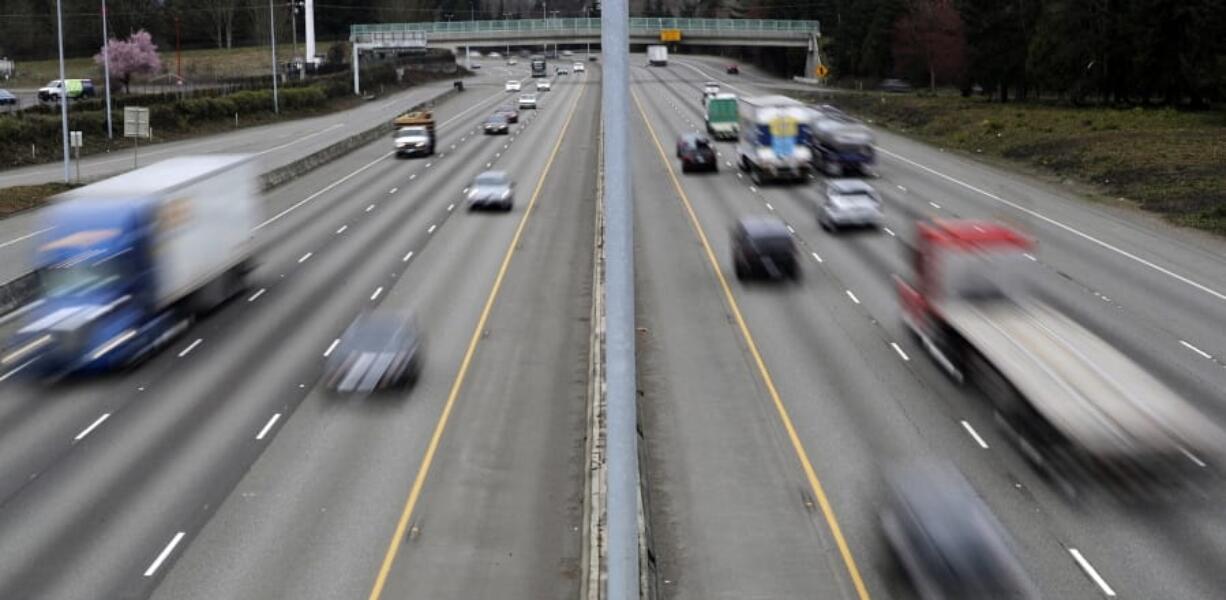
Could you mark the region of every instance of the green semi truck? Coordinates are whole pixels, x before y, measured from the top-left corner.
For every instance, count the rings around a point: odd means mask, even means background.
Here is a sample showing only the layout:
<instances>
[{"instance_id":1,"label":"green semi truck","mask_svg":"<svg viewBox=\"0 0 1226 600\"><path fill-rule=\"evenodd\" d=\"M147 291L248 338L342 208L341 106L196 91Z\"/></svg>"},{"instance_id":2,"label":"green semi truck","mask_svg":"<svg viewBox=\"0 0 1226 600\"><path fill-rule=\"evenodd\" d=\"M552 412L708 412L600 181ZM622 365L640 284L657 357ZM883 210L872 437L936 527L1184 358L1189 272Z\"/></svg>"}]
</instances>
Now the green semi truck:
<instances>
[{"instance_id":1,"label":"green semi truck","mask_svg":"<svg viewBox=\"0 0 1226 600\"><path fill-rule=\"evenodd\" d=\"M704 98L706 110L705 119L708 133L715 139L728 140L736 140L739 134L737 97L733 94L727 93L719 93Z\"/></svg>"}]
</instances>

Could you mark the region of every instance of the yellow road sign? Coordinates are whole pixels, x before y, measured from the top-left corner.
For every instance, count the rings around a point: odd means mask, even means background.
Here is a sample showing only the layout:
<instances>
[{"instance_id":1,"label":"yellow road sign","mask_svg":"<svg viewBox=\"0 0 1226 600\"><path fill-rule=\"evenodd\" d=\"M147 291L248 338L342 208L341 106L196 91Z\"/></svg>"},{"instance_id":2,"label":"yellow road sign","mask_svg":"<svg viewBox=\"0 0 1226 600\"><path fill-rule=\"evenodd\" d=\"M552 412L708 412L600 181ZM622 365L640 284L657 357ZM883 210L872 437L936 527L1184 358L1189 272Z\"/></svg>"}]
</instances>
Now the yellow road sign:
<instances>
[{"instance_id":1,"label":"yellow road sign","mask_svg":"<svg viewBox=\"0 0 1226 600\"><path fill-rule=\"evenodd\" d=\"M815 70L816 77L821 78L825 78L829 73L829 68L825 65L818 65Z\"/></svg>"},{"instance_id":2,"label":"yellow road sign","mask_svg":"<svg viewBox=\"0 0 1226 600\"><path fill-rule=\"evenodd\" d=\"M660 42L681 42L681 29L662 29L660 32Z\"/></svg>"}]
</instances>

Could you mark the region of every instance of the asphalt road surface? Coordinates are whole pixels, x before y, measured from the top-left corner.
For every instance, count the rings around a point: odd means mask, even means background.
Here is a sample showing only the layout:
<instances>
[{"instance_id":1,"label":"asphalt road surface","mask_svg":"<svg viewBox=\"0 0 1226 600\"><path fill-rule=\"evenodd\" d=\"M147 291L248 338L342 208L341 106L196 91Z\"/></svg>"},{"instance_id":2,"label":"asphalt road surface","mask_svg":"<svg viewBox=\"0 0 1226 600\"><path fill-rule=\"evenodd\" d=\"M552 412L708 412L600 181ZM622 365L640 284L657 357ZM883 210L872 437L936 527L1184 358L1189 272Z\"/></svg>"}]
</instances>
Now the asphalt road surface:
<instances>
[{"instance_id":1,"label":"asphalt road surface","mask_svg":"<svg viewBox=\"0 0 1226 600\"><path fill-rule=\"evenodd\" d=\"M0 427L0 598L366 598L378 584L386 598L573 598L579 587L588 345L600 75L563 77L507 136L482 136L479 122L512 93L466 93L438 108L440 152L431 158L397 160L389 156L390 140L377 142L273 192L267 199L268 221L259 231L261 263L250 291L196 326L142 369L103 380L49 388L4 383ZM318 385L324 352L359 310L371 307L415 312L426 333L424 374L411 391L358 399L329 394ZM477 172L503 168L519 183L511 213L467 213L463 192Z\"/></svg>"},{"instance_id":2,"label":"asphalt road surface","mask_svg":"<svg viewBox=\"0 0 1226 600\"><path fill-rule=\"evenodd\" d=\"M1142 364L1220 422L1226 414L1221 394L1226 343L1215 325L1226 317L1226 272L1222 242L1165 226L1149 217L1080 201L1057 186L1008 173L880 131L880 159L873 182L887 199L887 230L831 236L817 226L815 186L755 186L736 171L734 144L719 143L720 173L682 175L670 146L681 132L703 130L701 82L715 79L739 96L770 93L780 87L759 73L725 76L719 59L674 56L666 68L635 67L632 74L640 344L641 413L647 446L646 468L659 588L665 598L907 597L910 592L893 578L877 522L883 467L914 459L951 459L1013 535L1026 568L1046 597L1206 598L1224 594L1219 558L1226 555L1226 533L1211 501L1188 499L1173 507L1131 507L1094 494L1074 502L1034 471L994 427L991 412L974 392L954 386L903 330L890 276L911 273L901 247L918 216L1002 218L1020 224L1037 239L1040 288L1057 304ZM742 285L732 277L729 230L738 217L773 213L793 227L806 261L800 285Z\"/></svg>"}]
</instances>

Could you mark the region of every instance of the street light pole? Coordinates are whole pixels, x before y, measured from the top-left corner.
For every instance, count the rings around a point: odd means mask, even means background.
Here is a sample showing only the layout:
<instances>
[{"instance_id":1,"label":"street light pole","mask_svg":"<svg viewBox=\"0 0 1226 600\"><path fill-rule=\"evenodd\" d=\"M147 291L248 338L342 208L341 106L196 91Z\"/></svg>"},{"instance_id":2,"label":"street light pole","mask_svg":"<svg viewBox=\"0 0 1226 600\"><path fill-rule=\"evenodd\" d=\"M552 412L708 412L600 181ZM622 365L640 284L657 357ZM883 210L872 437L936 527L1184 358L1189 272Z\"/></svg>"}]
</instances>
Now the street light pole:
<instances>
[{"instance_id":1,"label":"street light pole","mask_svg":"<svg viewBox=\"0 0 1226 600\"><path fill-rule=\"evenodd\" d=\"M68 122L67 118L68 86L65 76L63 30L62 7L62 0L56 0L58 36L60 99L61 108L64 182L70 183L70 162Z\"/></svg>"},{"instance_id":2,"label":"street light pole","mask_svg":"<svg viewBox=\"0 0 1226 600\"><path fill-rule=\"evenodd\" d=\"M270 34L273 90L274 110L274 114L279 114L279 108L278 85L277 79L278 73L277 67L276 48L275 23L275 14L272 0L269 0L270 18Z\"/></svg>"},{"instance_id":3,"label":"street light pole","mask_svg":"<svg viewBox=\"0 0 1226 600\"><path fill-rule=\"evenodd\" d=\"M109 53L109 39L107 27L107 17L106 0L101 0L102 10L103 42L102 54L104 59L104 80L106 104L106 116L108 139L113 139L112 114L110 86Z\"/></svg>"}]
</instances>

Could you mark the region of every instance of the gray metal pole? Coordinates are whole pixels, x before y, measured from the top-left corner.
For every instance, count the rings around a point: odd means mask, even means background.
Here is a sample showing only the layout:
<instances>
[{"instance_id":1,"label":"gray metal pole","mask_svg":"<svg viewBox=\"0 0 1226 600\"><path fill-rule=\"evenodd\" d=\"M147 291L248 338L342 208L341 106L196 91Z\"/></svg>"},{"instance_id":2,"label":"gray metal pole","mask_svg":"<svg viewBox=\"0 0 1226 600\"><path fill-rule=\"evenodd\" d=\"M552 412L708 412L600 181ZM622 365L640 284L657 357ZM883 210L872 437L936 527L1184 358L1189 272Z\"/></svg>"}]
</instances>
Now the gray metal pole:
<instances>
[{"instance_id":1,"label":"gray metal pole","mask_svg":"<svg viewBox=\"0 0 1226 600\"><path fill-rule=\"evenodd\" d=\"M270 16L270 36L271 50L272 72L273 88L274 112L279 115L278 80L277 82L278 74L276 52L275 19L275 14L272 0L269 0Z\"/></svg>"},{"instance_id":2,"label":"gray metal pole","mask_svg":"<svg viewBox=\"0 0 1226 600\"><path fill-rule=\"evenodd\" d=\"M639 479L636 418L636 389L632 182L629 162L628 13L628 0L607 0L603 6L601 42L604 53L602 93L602 111L604 142L605 194L606 281L607 433L608 462L607 471L608 578L607 599L612 600L637 600L640 596L638 542L638 485Z\"/></svg>"},{"instance_id":3,"label":"gray metal pole","mask_svg":"<svg viewBox=\"0 0 1226 600\"><path fill-rule=\"evenodd\" d=\"M359 44L355 41L352 45L352 57L354 95L360 95L360 75L359 71L360 67L359 58Z\"/></svg>"},{"instance_id":4,"label":"gray metal pole","mask_svg":"<svg viewBox=\"0 0 1226 600\"><path fill-rule=\"evenodd\" d=\"M108 32L106 0L102 0L103 49L102 52L104 60L104 78L106 109L106 116L108 139L113 139L112 112L110 81L109 58L109 37Z\"/></svg>"},{"instance_id":5,"label":"gray metal pole","mask_svg":"<svg viewBox=\"0 0 1226 600\"><path fill-rule=\"evenodd\" d=\"M69 138L67 112L68 94L68 86L65 75L63 33L62 6L61 0L56 0L58 36L59 68L60 88L60 97L62 125L63 164L65 184L70 182L70 161Z\"/></svg>"}]
</instances>

